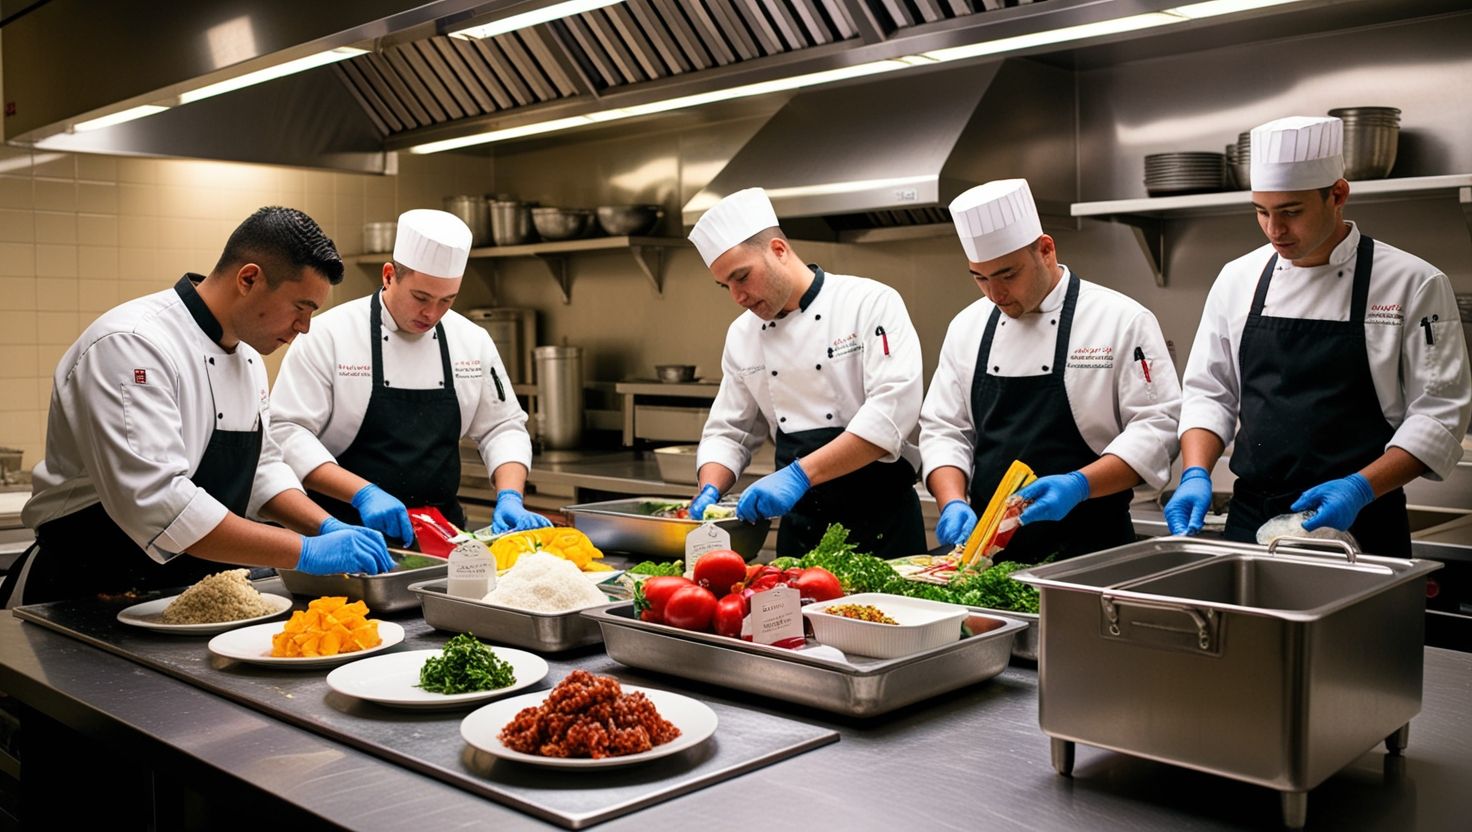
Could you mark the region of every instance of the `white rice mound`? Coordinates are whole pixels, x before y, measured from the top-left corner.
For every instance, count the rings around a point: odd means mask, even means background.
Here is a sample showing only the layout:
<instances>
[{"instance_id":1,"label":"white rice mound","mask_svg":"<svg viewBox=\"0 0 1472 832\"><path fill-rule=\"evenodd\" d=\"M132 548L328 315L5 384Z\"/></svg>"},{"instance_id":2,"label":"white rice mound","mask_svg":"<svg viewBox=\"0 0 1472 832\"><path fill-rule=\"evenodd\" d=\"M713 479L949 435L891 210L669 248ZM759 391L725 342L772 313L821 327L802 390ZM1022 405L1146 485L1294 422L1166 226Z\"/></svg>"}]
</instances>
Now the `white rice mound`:
<instances>
[{"instance_id":1,"label":"white rice mound","mask_svg":"<svg viewBox=\"0 0 1472 832\"><path fill-rule=\"evenodd\" d=\"M519 558L507 573L499 578L496 587L483 598L484 602L501 606L536 612L565 612L608 603L608 599L571 561L546 553L538 552Z\"/></svg>"},{"instance_id":2,"label":"white rice mound","mask_svg":"<svg viewBox=\"0 0 1472 832\"><path fill-rule=\"evenodd\" d=\"M170 603L160 616L164 624L197 624L226 622L267 615L277 611L247 580L248 569L235 569L209 575L188 588Z\"/></svg>"}]
</instances>

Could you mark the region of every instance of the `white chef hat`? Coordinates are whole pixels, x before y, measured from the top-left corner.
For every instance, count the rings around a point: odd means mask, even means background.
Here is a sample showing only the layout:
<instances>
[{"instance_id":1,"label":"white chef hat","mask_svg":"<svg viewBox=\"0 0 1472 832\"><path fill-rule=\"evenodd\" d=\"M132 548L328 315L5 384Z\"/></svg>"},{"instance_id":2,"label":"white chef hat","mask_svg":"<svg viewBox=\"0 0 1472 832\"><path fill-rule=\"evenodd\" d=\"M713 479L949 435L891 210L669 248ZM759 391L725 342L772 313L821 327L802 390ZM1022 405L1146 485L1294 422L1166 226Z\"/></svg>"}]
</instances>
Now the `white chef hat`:
<instances>
[{"instance_id":1,"label":"white chef hat","mask_svg":"<svg viewBox=\"0 0 1472 832\"><path fill-rule=\"evenodd\" d=\"M690 241L696 246L707 267L727 251L758 233L779 224L774 209L764 190L758 186L734 192L727 196L707 211L694 226L689 236Z\"/></svg>"},{"instance_id":2,"label":"white chef hat","mask_svg":"<svg viewBox=\"0 0 1472 832\"><path fill-rule=\"evenodd\" d=\"M401 214L398 220L393 260L416 272L441 278L459 278L463 276L473 238L472 232L462 220L450 213L432 209L414 209Z\"/></svg>"},{"instance_id":3,"label":"white chef hat","mask_svg":"<svg viewBox=\"0 0 1472 832\"><path fill-rule=\"evenodd\" d=\"M949 208L963 248L970 262L987 262L1029 245L1043 234L1035 203L1026 179L1007 179L993 181L967 190L952 201Z\"/></svg>"},{"instance_id":4,"label":"white chef hat","mask_svg":"<svg viewBox=\"0 0 1472 832\"><path fill-rule=\"evenodd\" d=\"M1330 186L1344 176L1343 144L1343 122L1338 118L1326 116L1301 117L1296 116L1275 120L1255 127L1251 132L1251 155L1250 180L1253 191L1302 191Z\"/></svg>"}]
</instances>

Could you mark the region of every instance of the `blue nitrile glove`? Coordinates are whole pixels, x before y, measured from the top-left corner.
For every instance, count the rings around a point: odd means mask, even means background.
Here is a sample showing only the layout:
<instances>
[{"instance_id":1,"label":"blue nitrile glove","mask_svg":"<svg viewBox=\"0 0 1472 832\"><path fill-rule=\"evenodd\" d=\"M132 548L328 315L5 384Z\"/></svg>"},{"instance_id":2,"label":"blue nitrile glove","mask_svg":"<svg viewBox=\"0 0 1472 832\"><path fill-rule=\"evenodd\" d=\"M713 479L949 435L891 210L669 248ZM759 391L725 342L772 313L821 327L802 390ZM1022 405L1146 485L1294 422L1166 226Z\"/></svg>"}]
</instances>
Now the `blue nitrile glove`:
<instances>
[{"instance_id":1,"label":"blue nitrile glove","mask_svg":"<svg viewBox=\"0 0 1472 832\"><path fill-rule=\"evenodd\" d=\"M791 510L810 488L810 482L805 472L796 461L772 474L765 476L746 490L737 505L737 516L743 521L753 523L760 519L782 516Z\"/></svg>"},{"instance_id":2,"label":"blue nitrile glove","mask_svg":"<svg viewBox=\"0 0 1472 832\"><path fill-rule=\"evenodd\" d=\"M363 521L363 525L380 532L386 537L391 537L403 542L404 546L411 545L414 537L413 529L404 503L370 482L353 496L351 503L358 511Z\"/></svg>"},{"instance_id":3,"label":"blue nitrile glove","mask_svg":"<svg viewBox=\"0 0 1472 832\"><path fill-rule=\"evenodd\" d=\"M513 489L503 489L497 492L492 528L492 534L499 534L511 531L524 531L547 527L553 525L547 518L524 509L523 494Z\"/></svg>"},{"instance_id":4,"label":"blue nitrile glove","mask_svg":"<svg viewBox=\"0 0 1472 832\"><path fill-rule=\"evenodd\" d=\"M1210 473L1202 466L1191 466L1183 471L1180 483L1163 511L1170 533L1174 535L1194 535L1200 532L1204 523L1204 517L1211 505L1212 489Z\"/></svg>"},{"instance_id":5,"label":"blue nitrile glove","mask_svg":"<svg viewBox=\"0 0 1472 832\"><path fill-rule=\"evenodd\" d=\"M705 484L690 502L688 511L690 519L703 520L705 510L719 500L720 494L716 486L712 484Z\"/></svg>"},{"instance_id":6,"label":"blue nitrile glove","mask_svg":"<svg viewBox=\"0 0 1472 832\"><path fill-rule=\"evenodd\" d=\"M328 534L336 531L349 530L357 528L330 515L324 519L319 527L318 534L319 536Z\"/></svg>"},{"instance_id":7,"label":"blue nitrile glove","mask_svg":"<svg viewBox=\"0 0 1472 832\"><path fill-rule=\"evenodd\" d=\"M1362 474L1356 473L1346 477L1326 482L1305 491L1289 509L1295 512L1310 512L1311 516L1302 524L1305 531L1313 531L1318 528L1327 527L1342 531L1347 531L1361 510L1375 499L1372 487Z\"/></svg>"},{"instance_id":8,"label":"blue nitrile glove","mask_svg":"<svg viewBox=\"0 0 1472 832\"><path fill-rule=\"evenodd\" d=\"M942 544L956 546L964 544L969 537L978 521L977 516L967 500L955 499L950 501L943 507L936 529L937 540Z\"/></svg>"},{"instance_id":9,"label":"blue nitrile glove","mask_svg":"<svg viewBox=\"0 0 1472 832\"><path fill-rule=\"evenodd\" d=\"M295 570L317 575L366 573L373 574L390 571L393 564L382 535L374 530L361 527L350 527L314 537L303 537L301 551Z\"/></svg>"},{"instance_id":10,"label":"blue nitrile glove","mask_svg":"<svg viewBox=\"0 0 1472 832\"><path fill-rule=\"evenodd\" d=\"M1066 474L1045 476L1022 489L1018 495L1027 505L1018 519L1023 526L1033 522L1061 520L1080 503L1089 498L1090 486L1086 477L1080 471L1073 471Z\"/></svg>"}]
</instances>

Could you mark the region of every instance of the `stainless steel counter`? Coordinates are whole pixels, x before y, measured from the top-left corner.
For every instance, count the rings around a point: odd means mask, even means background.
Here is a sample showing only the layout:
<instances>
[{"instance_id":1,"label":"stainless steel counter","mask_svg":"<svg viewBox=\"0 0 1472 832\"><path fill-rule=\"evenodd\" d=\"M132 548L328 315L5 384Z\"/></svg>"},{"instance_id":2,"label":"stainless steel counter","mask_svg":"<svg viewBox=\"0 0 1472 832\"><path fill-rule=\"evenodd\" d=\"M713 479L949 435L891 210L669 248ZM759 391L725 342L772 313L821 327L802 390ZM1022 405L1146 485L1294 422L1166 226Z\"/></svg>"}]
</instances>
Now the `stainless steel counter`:
<instances>
[{"instance_id":1,"label":"stainless steel counter","mask_svg":"<svg viewBox=\"0 0 1472 832\"><path fill-rule=\"evenodd\" d=\"M862 829L1050 829L1215 830L1272 828L1279 808L1276 792L1080 746L1072 780L1057 776L1050 765L1048 740L1037 728L1036 672L1012 667L990 682L867 722L836 721L816 712L623 669L619 674L632 681L755 707L835 728L842 741L595 827L601 830L748 830L761 809L779 813L784 827L805 828L843 824ZM361 830L492 828L522 831L556 827L280 721L51 631L4 616L0 618L0 690L167 776L171 765L210 771L224 797L272 796L340 827ZM1472 687L1472 656L1432 648L1427 651L1424 711L1413 721L1406 758L1397 761L1374 749L1309 794L1312 828L1407 831L1461 829L1472 814L1472 723L1467 704ZM592 671L613 668L606 656L597 652L584 660Z\"/></svg>"}]
</instances>

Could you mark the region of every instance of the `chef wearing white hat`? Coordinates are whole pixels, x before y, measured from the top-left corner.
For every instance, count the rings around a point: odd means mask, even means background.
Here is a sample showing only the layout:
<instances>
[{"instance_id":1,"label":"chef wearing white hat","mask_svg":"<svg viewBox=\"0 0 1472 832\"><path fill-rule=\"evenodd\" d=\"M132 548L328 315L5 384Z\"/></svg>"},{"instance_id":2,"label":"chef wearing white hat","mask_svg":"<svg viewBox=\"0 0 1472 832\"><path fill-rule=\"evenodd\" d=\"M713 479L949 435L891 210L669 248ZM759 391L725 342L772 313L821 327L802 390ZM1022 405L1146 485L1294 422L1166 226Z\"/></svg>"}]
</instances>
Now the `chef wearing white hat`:
<instances>
[{"instance_id":1,"label":"chef wearing white hat","mask_svg":"<svg viewBox=\"0 0 1472 832\"><path fill-rule=\"evenodd\" d=\"M732 486L763 441L773 440L780 469L746 489L736 509L742 520L781 516L777 549L780 555L803 556L819 542L830 523L843 523L859 550L888 558L925 551L924 529L914 485L920 455L910 438L917 422L922 395L920 346L902 299L892 288L865 278L833 274L803 263L779 227L773 207L762 189L754 187L731 194L703 215L689 235L716 281L745 311L729 326L722 359L723 378L696 456L701 488L690 508L696 518Z\"/></svg>"},{"instance_id":2,"label":"chef wearing white hat","mask_svg":"<svg viewBox=\"0 0 1472 832\"><path fill-rule=\"evenodd\" d=\"M285 357L271 396L277 416L271 428L286 460L325 508L347 523L358 521L408 545L414 535L405 507L433 506L458 527L466 521L457 497L460 478L459 440L467 437L475 442L498 491L493 526L497 532L550 526L545 518L525 510L522 497L532 455L525 414L511 390L503 362L487 331L450 309L460 289L473 233L460 219L444 211L416 209L400 215L392 260L382 265L382 290L336 307L320 316L309 337L299 338Z\"/></svg>"},{"instance_id":3,"label":"chef wearing white hat","mask_svg":"<svg viewBox=\"0 0 1472 832\"><path fill-rule=\"evenodd\" d=\"M984 295L952 319L922 411L920 444L927 486L943 509L936 536L944 544L963 544L1013 459L1026 463L1041 477L1021 493L1029 503L1020 518L1023 524L1005 551L1006 559L1034 562L1049 555L1071 556L1133 541L1129 490L1141 480L1156 488L1166 484L1174 455L1181 390L1158 323L1149 311L1129 297L1085 280L1058 262L1054 238L1044 233L1030 189L1023 178L989 182L961 194L949 205L972 277Z\"/></svg>"},{"instance_id":4,"label":"chef wearing white hat","mask_svg":"<svg viewBox=\"0 0 1472 832\"><path fill-rule=\"evenodd\" d=\"M1449 277L1427 262L1366 235L1342 215L1351 188L1343 177L1343 123L1332 117L1290 117L1263 124L1252 131L1251 176L1253 205L1268 244L1225 265L1211 290L1184 376L1185 395L1180 425L1184 474L1165 514L1173 533L1196 533L1211 497L1210 470L1235 436L1230 468L1237 476L1225 534L1229 539L1252 542L1261 523L1281 513L1309 511L1306 530L1328 527L1352 532L1365 552L1409 556L1410 544L1404 485L1417 477L1444 478L1460 458L1472 403L1466 347Z\"/></svg>"}]
</instances>

